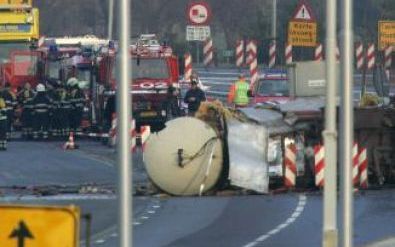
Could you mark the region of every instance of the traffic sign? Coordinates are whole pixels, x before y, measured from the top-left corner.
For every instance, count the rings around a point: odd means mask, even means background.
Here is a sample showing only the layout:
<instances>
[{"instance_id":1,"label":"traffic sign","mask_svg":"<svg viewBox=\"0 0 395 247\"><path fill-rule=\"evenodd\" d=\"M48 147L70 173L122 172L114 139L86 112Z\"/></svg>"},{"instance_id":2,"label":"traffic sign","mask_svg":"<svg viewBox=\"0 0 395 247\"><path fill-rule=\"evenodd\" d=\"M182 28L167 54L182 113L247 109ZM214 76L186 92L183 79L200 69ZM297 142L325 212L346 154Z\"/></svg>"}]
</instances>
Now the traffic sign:
<instances>
[{"instance_id":1,"label":"traffic sign","mask_svg":"<svg viewBox=\"0 0 395 247\"><path fill-rule=\"evenodd\" d=\"M188 25L186 28L186 40L189 41L203 41L207 39L207 38L211 36L210 26L202 26Z\"/></svg>"},{"instance_id":2,"label":"traffic sign","mask_svg":"<svg viewBox=\"0 0 395 247\"><path fill-rule=\"evenodd\" d=\"M188 5L187 10L187 16L189 24L194 25L208 25L210 21L211 17L211 10L209 6L206 2L193 2Z\"/></svg>"},{"instance_id":3,"label":"traffic sign","mask_svg":"<svg viewBox=\"0 0 395 247\"><path fill-rule=\"evenodd\" d=\"M385 49L388 46L395 46L395 21L379 21L378 26L378 49L381 50Z\"/></svg>"},{"instance_id":4,"label":"traffic sign","mask_svg":"<svg viewBox=\"0 0 395 247\"><path fill-rule=\"evenodd\" d=\"M67 207L39 206L9 205L0 205L0 247L34 247L53 246L74 247L78 246L79 238L79 227L80 213L79 208L73 206Z\"/></svg>"},{"instance_id":5,"label":"traffic sign","mask_svg":"<svg viewBox=\"0 0 395 247\"><path fill-rule=\"evenodd\" d=\"M310 21L314 21L316 20L314 15L312 9L308 3L304 1L300 1L293 16L292 20Z\"/></svg>"},{"instance_id":6,"label":"traffic sign","mask_svg":"<svg viewBox=\"0 0 395 247\"><path fill-rule=\"evenodd\" d=\"M288 32L288 44L294 46L311 47L315 47L317 43L317 23L315 22L309 22L291 21L290 23L289 21Z\"/></svg>"}]
</instances>

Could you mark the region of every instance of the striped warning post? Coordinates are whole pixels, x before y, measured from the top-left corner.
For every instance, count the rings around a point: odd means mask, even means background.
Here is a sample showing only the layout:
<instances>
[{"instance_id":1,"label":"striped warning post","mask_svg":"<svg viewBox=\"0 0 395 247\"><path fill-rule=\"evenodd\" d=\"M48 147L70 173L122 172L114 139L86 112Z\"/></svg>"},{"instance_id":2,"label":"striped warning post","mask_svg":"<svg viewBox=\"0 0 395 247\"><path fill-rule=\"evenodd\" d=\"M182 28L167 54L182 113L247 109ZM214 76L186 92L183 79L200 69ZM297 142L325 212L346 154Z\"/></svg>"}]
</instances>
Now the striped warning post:
<instances>
[{"instance_id":1,"label":"striped warning post","mask_svg":"<svg viewBox=\"0 0 395 247\"><path fill-rule=\"evenodd\" d=\"M358 70L364 69L363 68L365 62L364 55L364 48L362 43L360 42L359 41L356 45L356 51L355 49L356 55L356 65Z\"/></svg>"},{"instance_id":2,"label":"striped warning post","mask_svg":"<svg viewBox=\"0 0 395 247\"><path fill-rule=\"evenodd\" d=\"M323 59L323 45L320 43L318 43L315 49L315 53L314 58L315 61L322 61Z\"/></svg>"},{"instance_id":3,"label":"striped warning post","mask_svg":"<svg viewBox=\"0 0 395 247\"><path fill-rule=\"evenodd\" d=\"M184 75L184 79L185 81L189 81L192 74L192 57L190 53L186 53L184 56L185 66Z\"/></svg>"},{"instance_id":4,"label":"striped warning post","mask_svg":"<svg viewBox=\"0 0 395 247\"><path fill-rule=\"evenodd\" d=\"M288 44L286 44L285 53L285 58L286 64L291 64L293 62L292 49L293 48L292 45Z\"/></svg>"},{"instance_id":5,"label":"striped warning post","mask_svg":"<svg viewBox=\"0 0 395 247\"><path fill-rule=\"evenodd\" d=\"M236 44L236 49L235 53L236 61L236 65L237 67L241 67L243 66L244 54L244 41L242 40L238 40Z\"/></svg>"},{"instance_id":6,"label":"striped warning post","mask_svg":"<svg viewBox=\"0 0 395 247\"><path fill-rule=\"evenodd\" d=\"M250 87L251 89L256 82L257 82L258 78L258 73L257 62L257 58L255 58L250 64Z\"/></svg>"},{"instance_id":7,"label":"striped warning post","mask_svg":"<svg viewBox=\"0 0 395 247\"><path fill-rule=\"evenodd\" d=\"M367 53L367 69L371 70L372 69L374 68L375 64L375 45L372 43L371 42L368 46Z\"/></svg>"},{"instance_id":8,"label":"striped warning post","mask_svg":"<svg viewBox=\"0 0 395 247\"><path fill-rule=\"evenodd\" d=\"M142 126L140 130L141 143L143 151L145 150L145 146L148 139L151 133L151 131L150 126Z\"/></svg>"},{"instance_id":9,"label":"striped warning post","mask_svg":"<svg viewBox=\"0 0 395 247\"><path fill-rule=\"evenodd\" d=\"M284 183L286 187L295 187L296 183L297 168L296 165L296 146L293 144L289 145L285 148L285 157L284 164L285 166Z\"/></svg>"},{"instance_id":10,"label":"striped warning post","mask_svg":"<svg viewBox=\"0 0 395 247\"><path fill-rule=\"evenodd\" d=\"M359 186L359 155L358 144L356 143L354 143L352 151L353 158L352 160L353 170L352 168L353 182L354 186Z\"/></svg>"},{"instance_id":11,"label":"striped warning post","mask_svg":"<svg viewBox=\"0 0 395 247\"><path fill-rule=\"evenodd\" d=\"M246 64L249 65L256 59L257 55L257 42L254 40L249 40L247 46L247 55Z\"/></svg>"},{"instance_id":12,"label":"striped warning post","mask_svg":"<svg viewBox=\"0 0 395 247\"><path fill-rule=\"evenodd\" d=\"M273 68L275 66L276 62L276 41L273 40L270 45L269 48L269 62L268 66L269 68Z\"/></svg>"},{"instance_id":13,"label":"striped warning post","mask_svg":"<svg viewBox=\"0 0 395 247\"><path fill-rule=\"evenodd\" d=\"M213 61L213 42L211 38L209 37L205 40L203 48L204 62L203 60L204 66L206 66L207 67L211 65Z\"/></svg>"},{"instance_id":14,"label":"striped warning post","mask_svg":"<svg viewBox=\"0 0 395 247\"><path fill-rule=\"evenodd\" d=\"M392 65L392 57L393 47L391 46L387 46L384 50L384 64L386 69L390 69Z\"/></svg>"},{"instance_id":15,"label":"striped warning post","mask_svg":"<svg viewBox=\"0 0 395 247\"><path fill-rule=\"evenodd\" d=\"M315 185L318 187L323 187L324 185L324 176L325 164L324 160L325 154L324 146L320 145L316 145L314 148L315 160Z\"/></svg>"},{"instance_id":16,"label":"striped warning post","mask_svg":"<svg viewBox=\"0 0 395 247\"><path fill-rule=\"evenodd\" d=\"M367 149L362 147L359 153L359 165L360 183L360 187L364 189L367 189L368 187L368 164L367 153Z\"/></svg>"}]
</instances>

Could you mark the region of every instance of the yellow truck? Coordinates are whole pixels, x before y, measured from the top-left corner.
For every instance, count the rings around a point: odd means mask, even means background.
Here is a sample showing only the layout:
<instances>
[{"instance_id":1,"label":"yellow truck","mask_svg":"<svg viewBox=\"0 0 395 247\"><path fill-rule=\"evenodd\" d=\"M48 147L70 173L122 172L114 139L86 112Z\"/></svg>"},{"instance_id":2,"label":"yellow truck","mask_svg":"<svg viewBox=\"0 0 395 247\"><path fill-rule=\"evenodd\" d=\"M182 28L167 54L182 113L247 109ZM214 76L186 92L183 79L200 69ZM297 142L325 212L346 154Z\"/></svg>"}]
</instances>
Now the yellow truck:
<instances>
[{"instance_id":1,"label":"yellow truck","mask_svg":"<svg viewBox=\"0 0 395 247\"><path fill-rule=\"evenodd\" d=\"M20 86L24 81L33 80L36 76L35 70L37 62L37 57L32 57L31 47L39 38L39 12L37 8L33 8L32 0L0 0L0 82L0 86L5 83L9 83L14 87Z\"/></svg>"}]
</instances>

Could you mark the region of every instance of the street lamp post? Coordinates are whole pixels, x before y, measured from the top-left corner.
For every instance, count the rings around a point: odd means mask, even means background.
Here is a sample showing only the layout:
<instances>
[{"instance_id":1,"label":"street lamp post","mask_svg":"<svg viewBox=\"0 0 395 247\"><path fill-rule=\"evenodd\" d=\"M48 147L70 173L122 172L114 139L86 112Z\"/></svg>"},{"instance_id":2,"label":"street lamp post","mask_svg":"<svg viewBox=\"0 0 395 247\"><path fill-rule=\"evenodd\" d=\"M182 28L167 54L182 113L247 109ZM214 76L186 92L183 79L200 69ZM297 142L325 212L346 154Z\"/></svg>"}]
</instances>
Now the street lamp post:
<instances>
[{"instance_id":1,"label":"street lamp post","mask_svg":"<svg viewBox=\"0 0 395 247\"><path fill-rule=\"evenodd\" d=\"M131 28L130 21L131 17L130 8L130 4L131 0L120 0L119 5L118 16L120 17L119 40L119 61L118 65L119 73L117 89L117 107L118 129L117 159L118 167L118 199L119 203L118 224L119 238L121 247L132 247L132 171L132 155L130 151L130 131L131 111L132 107L131 103L130 84L131 73L129 46L130 40L130 32Z\"/></svg>"}]
</instances>

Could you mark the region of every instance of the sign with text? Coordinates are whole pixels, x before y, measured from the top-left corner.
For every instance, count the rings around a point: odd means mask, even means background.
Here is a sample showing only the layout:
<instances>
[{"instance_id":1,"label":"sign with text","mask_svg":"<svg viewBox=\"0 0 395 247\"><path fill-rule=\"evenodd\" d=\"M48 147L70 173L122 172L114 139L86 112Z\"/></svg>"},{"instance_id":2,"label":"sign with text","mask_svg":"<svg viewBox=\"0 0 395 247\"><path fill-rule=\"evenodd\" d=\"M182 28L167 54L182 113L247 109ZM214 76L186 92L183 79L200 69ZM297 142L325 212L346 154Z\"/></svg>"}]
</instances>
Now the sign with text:
<instances>
[{"instance_id":1,"label":"sign with text","mask_svg":"<svg viewBox=\"0 0 395 247\"><path fill-rule=\"evenodd\" d=\"M189 41L203 41L207 39L207 38L211 36L210 26L202 26L188 25L186 28L186 40Z\"/></svg>"},{"instance_id":2,"label":"sign with text","mask_svg":"<svg viewBox=\"0 0 395 247\"><path fill-rule=\"evenodd\" d=\"M79 208L73 206L67 207L39 206L11 205L0 205L0 247L35 247L52 246L77 247L79 242L79 226L80 212Z\"/></svg>"},{"instance_id":3,"label":"sign with text","mask_svg":"<svg viewBox=\"0 0 395 247\"><path fill-rule=\"evenodd\" d=\"M308 47L315 47L317 42L317 23L315 22L295 21L291 21L289 22L288 31L288 44L289 44L296 47L297 46Z\"/></svg>"},{"instance_id":4,"label":"sign with text","mask_svg":"<svg viewBox=\"0 0 395 247\"><path fill-rule=\"evenodd\" d=\"M378 46L379 50L383 50L385 47L390 46L395 46L395 21L379 21L378 26Z\"/></svg>"}]
</instances>

